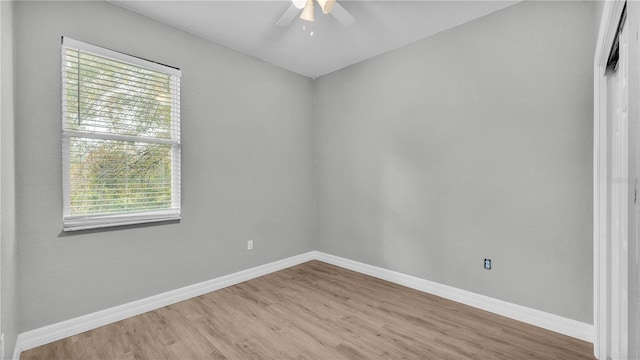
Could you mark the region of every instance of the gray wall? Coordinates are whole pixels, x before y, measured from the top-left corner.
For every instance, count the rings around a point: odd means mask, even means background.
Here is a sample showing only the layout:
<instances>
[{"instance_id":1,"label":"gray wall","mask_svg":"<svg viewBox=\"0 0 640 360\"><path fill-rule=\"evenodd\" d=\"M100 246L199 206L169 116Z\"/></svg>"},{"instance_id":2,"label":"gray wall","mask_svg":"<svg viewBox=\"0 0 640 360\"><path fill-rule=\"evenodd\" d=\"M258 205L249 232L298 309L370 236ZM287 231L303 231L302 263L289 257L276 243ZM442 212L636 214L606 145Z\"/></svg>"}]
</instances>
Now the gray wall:
<instances>
[{"instance_id":1,"label":"gray wall","mask_svg":"<svg viewBox=\"0 0 640 360\"><path fill-rule=\"evenodd\" d=\"M5 1L0 1L0 31L1 35L0 44L0 77L1 81L0 98L0 154L0 245L1 259L0 280L1 298L0 316L2 323L1 332L5 334L5 358L10 358L13 354L13 350L18 332L17 309L17 249L15 227L15 183L14 136L14 93L13 70L13 2Z\"/></svg>"},{"instance_id":2,"label":"gray wall","mask_svg":"<svg viewBox=\"0 0 640 360\"><path fill-rule=\"evenodd\" d=\"M523 3L313 81L104 2L20 2L15 4L16 68L16 173L18 257L5 254L3 233L3 328L6 321L4 295L15 271L4 271L5 259L18 264L21 332L315 249L402 272L586 322L592 322L591 166L592 138L592 62L595 33L595 5L588 3ZM60 35L182 67L183 175L183 220L178 223L66 234L62 233L60 59ZM3 223L6 192L13 186L11 151L5 151L5 119L3 115L2 164ZM494 270L482 270L482 258L493 258ZM255 240L255 250L246 252L246 240Z\"/></svg>"},{"instance_id":3,"label":"gray wall","mask_svg":"<svg viewBox=\"0 0 640 360\"><path fill-rule=\"evenodd\" d=\"M25 331L294 255L313 250L311 155L311 80L104 2L17 2L15 6L16 64L16 145L17 219L20 313L20 331ZM69 234L62 233L60 35L182 68L182 158L183 220L179 223ZM254 251L248 252L245 245L249 239L255 240Z\"/></svg>"},{"instance_id":4,"label":"gray wall","mask_svg":"<svg viewBox=\"0 0 640 360\"><path fill-rule=\"evenodd\" d=\"M317 196L317 242L319 250L592 324L592 114L593 88L592 79L595 30L595 4L588 2L527 2L516 5L410 45L317 79L314 83L314 155ZM487 272L482 266L484 257L493 259L493 269Z\"/></svg>"}]
</instances>

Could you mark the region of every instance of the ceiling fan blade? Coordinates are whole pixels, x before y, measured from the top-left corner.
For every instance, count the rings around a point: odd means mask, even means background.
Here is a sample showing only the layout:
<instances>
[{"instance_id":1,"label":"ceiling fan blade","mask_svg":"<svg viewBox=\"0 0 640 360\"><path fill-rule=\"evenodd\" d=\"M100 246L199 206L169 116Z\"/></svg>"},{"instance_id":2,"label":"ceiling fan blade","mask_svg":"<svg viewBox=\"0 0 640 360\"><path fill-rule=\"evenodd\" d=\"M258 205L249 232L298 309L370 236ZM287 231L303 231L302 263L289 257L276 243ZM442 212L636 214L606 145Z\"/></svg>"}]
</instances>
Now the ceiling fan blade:
<instances>
[{"instance_id":1,"label":"ceiling fan blade","mask_svg":"<svg viewBox=\"0 0 640 360\"><path fill-rule=\"evenodd\" d=\"M342 25L346 27L351 25L355 22L355 18L345 9L340 4L336 2L330 14Z\"/></svg>"},{"instance_id":2,"label":"ceiling fan blade","mask_svg":"<svg viewBox=\"0 0 640 360\"><path fill-rule=\"evenodd\" d=\"M286 27L290 25L296 17L300 11L301 10L297 9L293 4L289 6L289 7L277 22L277 25L282 27Z\"/></svg>"}]
</instances>

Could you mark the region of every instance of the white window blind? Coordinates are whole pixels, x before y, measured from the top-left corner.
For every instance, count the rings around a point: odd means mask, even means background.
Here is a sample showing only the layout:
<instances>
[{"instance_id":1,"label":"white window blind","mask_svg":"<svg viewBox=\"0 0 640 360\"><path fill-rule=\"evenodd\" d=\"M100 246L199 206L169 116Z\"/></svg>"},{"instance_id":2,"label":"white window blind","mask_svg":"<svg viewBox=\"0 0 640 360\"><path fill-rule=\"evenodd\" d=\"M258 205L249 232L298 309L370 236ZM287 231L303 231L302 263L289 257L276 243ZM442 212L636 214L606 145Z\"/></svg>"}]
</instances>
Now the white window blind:
<instances>
[{"instance_id":1,"label":"white window blind","mask_svg":"<svg viewBox=\"0 0 640 360\"><path fill-rule=\"evenodd\" d=\"M64 198L63 227L65 231L179 219L181 215L180 178L180 70L156 63L81 42L65 37L62 44L62 104L63 194Z\"/></svg>"}]
</instances>

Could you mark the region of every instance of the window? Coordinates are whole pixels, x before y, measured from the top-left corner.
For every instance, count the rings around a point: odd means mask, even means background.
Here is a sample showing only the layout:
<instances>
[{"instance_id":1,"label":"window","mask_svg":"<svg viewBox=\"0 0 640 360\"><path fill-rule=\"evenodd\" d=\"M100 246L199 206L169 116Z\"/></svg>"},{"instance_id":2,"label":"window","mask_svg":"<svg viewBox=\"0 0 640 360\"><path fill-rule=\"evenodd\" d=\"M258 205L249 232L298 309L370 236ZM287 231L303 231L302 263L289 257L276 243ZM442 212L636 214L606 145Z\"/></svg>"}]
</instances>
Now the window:
<instances>
[{"instance_id":1,"label":"window","mask_svg":"<svg viewBox=\"0 0 640 360\"><path fill-rule=\"evenodd\" d=\"M63 194L64 198L63 225L65 231L181 219L180 178L180 70L174 68L84 43L65 37L62 43L62 104Z\"/></svg>"}]
</instances>

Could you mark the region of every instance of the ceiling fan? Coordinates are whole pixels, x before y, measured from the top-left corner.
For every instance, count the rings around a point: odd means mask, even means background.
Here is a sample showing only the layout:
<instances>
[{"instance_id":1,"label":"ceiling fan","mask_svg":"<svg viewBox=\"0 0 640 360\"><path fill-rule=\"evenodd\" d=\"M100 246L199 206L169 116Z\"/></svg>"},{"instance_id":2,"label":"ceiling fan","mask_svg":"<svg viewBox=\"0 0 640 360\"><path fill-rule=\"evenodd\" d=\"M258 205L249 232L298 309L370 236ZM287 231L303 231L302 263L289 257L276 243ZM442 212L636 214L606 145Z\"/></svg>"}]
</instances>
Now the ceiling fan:
<instances>
[{"instance_id":1,"label":"ceiling fan","mask_svg":"<svg viewBox=\"0 0 640 360\"><path fill-rule=\"evenodd\" d=\"M334 0L292 0L292 4L285 12L277 22L277 26L285 27L290 25L298 14L302 11L300 18L304 20L313 22L315 20L314 16L315 2L318 3L324 14L331 14L338 22L344 26L351 26L355 21L354 17L338 3Z\"/></svg>"}]
</instances>

